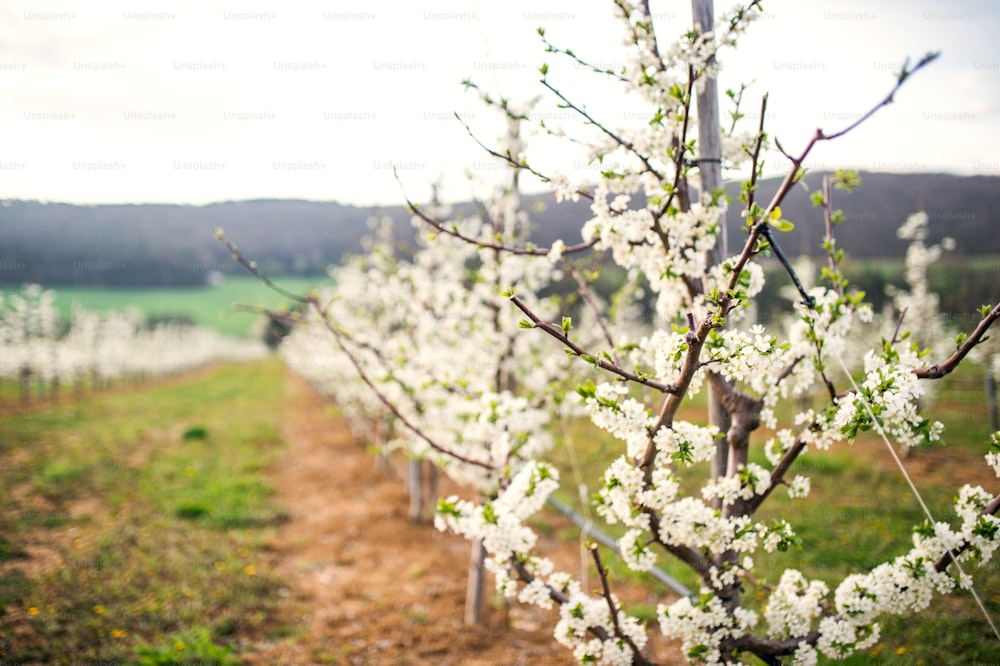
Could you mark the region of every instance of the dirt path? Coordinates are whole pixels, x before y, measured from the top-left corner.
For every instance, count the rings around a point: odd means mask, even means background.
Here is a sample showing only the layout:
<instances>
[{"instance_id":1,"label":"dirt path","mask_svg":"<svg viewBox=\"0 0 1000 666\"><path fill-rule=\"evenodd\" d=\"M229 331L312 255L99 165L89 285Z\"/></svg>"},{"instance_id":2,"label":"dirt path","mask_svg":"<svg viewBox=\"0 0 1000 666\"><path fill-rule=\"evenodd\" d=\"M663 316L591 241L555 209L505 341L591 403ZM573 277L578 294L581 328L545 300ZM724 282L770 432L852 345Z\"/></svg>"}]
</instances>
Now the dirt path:
<instances>
[{"instance_id":1,"label":"dirt path","mask_svg":"<svg viewBox=\"0 0 1000 666\"><path fill-rule=\"evenodd\" d=\"M287 454L271 475L278 501L289 511L290 521L281 529L273 545L278 576L289 582L292 597L300 601L305 635L257 645L255 653L245 656L249 664L433 664L437 665L574 664L570 652L556 643L549 632L555 621L543 611L529 611L530 617L519 615L519 630L508 630L504 610L488 606L485 625L476 628L462 625L469 544L457 536L443 534L427 525L412 525L406 517L407 497L401 480L375 468L373 455L355 441L343 422L325 415L321 399L298 378L289 377L285 434Z\"/></svg>"}]
</instances>

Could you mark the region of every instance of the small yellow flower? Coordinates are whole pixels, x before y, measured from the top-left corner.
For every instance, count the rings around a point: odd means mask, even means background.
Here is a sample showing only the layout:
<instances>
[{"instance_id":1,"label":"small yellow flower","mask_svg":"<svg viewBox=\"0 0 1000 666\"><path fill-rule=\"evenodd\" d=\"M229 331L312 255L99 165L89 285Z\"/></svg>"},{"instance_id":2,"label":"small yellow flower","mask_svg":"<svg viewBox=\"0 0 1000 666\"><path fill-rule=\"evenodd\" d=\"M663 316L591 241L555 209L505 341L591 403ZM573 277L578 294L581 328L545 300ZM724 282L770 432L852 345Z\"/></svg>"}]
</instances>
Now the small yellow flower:
<instances>
[{"instance_id":1,"label":"small yellow flower","mask_svg":"<svg viewBox=\"0 0 1000 666\"><path fill-rule=\"evenodd\" d=\"M111 633L112 637L119 639L123 638L127 636L127 632L121 629L113 629Z\"/></svg>"},{"instance_id":2,"label":"small yellow flower","mask_svg":"<svg viewBox=\"0 0 1000 666\"><path fill-rule=\"evenodd\" d=\"M181 641L176 641L173 646L176 651L183 651L186 649L186 645Z\"/></svg>"},{"instance_id":3,"label":"small yellow flower","mask_svg":"<svg viewBox=\"0 0 1000 666\"><path fill-rule=\"evenodd\" d=\"M98 605L93 606L93 609L92 609L95 614L99 615L103 614L105 610L103 606L98 604Z\"/></svg>"},{"instance_id":4,"label":"small yellow flower","mask_svg":"<svg viewBox=\"0 0 1000 666\"><path fill-rule=\"evenodd\" d=\"M29 615L34 616L38 615L40 610L36 607L32 606L28 610Z\"/></svg>"},{"instance_id":5,"label":"small yellow flower","mask_svg":"<svg viewBox=\"0 0 1000 666\"><path fill-rule=\"evenodd\" d=\"M254 576L256 572L254 565L247 565L244 569L245 573L249 576Z\"/></svg>"},{"instance_id":6,"label":"small yellow flower","mask_svg":"<svg viewBox=\"0 0 1000 666\"><path fill-rule=\"evenodd\" d=\"M55 607L51 604L46 606L46 608L47 612L51 614L55 613Z\"/></svg>"},{"instance_id":7,"label":"small yellow flower","mask_svg":"<svg viewBox=\"0 0 1000 666\"><path fill-rule=\"evenodd\" d=\"M906 649L905 647L900 647L896 649L897 654L901 655L905 654L907 650Z\"/></svg>"}]
</instances>

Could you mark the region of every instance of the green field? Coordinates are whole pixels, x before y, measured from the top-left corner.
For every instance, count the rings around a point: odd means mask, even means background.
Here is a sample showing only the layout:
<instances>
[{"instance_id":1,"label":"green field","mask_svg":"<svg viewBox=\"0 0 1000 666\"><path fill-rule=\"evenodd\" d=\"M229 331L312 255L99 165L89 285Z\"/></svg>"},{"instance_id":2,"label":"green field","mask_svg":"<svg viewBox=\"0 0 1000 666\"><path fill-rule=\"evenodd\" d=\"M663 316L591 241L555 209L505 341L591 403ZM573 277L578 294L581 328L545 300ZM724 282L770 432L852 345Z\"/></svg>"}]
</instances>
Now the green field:
<instances>
[{"instance_id":1,"label":"green field","mask_svg":"<svg viewBox=\"0 0 1000 666\"><path fill-rule=\"evenodd\" d=\"M0 412L0 465L5 491L0 497L0 659L4 663L239 663L230 648L244 641L279 637L295 632L283 614L290 607L277 593L281 582L271 574L273 560L266 543L286 515L273 501L263 470L283 449L280 433L284 369L276 359L225 366L142 388L95 393L75 402L27 412ZM33 569L30 579L20 572L19 562Z\"/></svg>"},{"instance_id":2,"label":"green field","mask_svg":"<svg viewBox=\"0 0 1000 666\"><path fill-rule=\"evenodd\" d=\"M188 317L197 324L215 329L225 334L242 337L250 333L258 317L255 313L233 311L234 303L276 308L288 301L251 276L228 277L221 286L162 288L119 288L64 286L54 287L57 307L62 317L68 318L74 302L89 310L120 310L130 307L136 307L148 317ZM283 287L295 293L303 293L319 284L330 283L322 278L273 278ZM19 286L0 286L5 296L19 291Z\"/></svg>"}]
</instances>

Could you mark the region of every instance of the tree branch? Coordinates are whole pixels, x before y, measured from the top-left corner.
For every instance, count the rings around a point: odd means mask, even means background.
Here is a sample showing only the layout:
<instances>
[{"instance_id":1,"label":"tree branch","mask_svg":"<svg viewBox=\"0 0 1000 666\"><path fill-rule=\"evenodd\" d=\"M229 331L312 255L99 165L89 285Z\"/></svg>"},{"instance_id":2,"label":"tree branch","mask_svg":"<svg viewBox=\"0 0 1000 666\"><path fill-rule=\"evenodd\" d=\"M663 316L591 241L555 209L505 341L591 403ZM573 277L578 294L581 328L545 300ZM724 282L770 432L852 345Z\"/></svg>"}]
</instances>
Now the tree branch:
<instances>
[{"instance_id":1,"label":"tree branch","mask_svg":"<svg viewBox=\"0 0 1000 666\"><path fill-rule=\"evenodd\" d=\"M634 144L622 138L595 119L586 111L576 105L567 98L557 89L550 84L543 78L540 83L547 88L562 100L566 107L571 109L583 117L591 124L595 126L618 144L637 157L643 164L648 172L653 173L660 181L664 180L663 176L654 168L650 162L648 157L638 152Z\"/></svg>"},{"instance_id":2,"label":"tree branch","mask_svg":"<svg viewBox=\"0 0 1000 666\"><path fill-rule=\"evenodd\" d=\"M523 562L518 561L515 554L513 567L519 578L522 582L530 584L536 577L530 573ZM569 597L563 592L546 583L550 598L557 603L561 605L565 604L569 602ZM586 629L592 633L595 637L602 641L609 641L611 637L603 627L595 626L591 626Z\"/></svg>"},{"instance_id":3,"label":"tree branch","mask_svg":"<svg viewBox=\"0 0 1000 666\"><path fill-rule=\"evenodd\" d=\"M533 325L566 345L568 352L596 365L596 366L615 374L626 380L635 382L655 389L663 393L673 393L678 389L673 385L669 385L647 378L626 370L612 362L591 354L568 338L561 328L542 320L517 296L511 296L510 300L530 319Z\"/></svg>"},{"instance_id":4,"label":"tree branch","mask_svg":"<svg viewBox=\"0 0 1000 666\"><path fill-rule=\"evenodd\" d=\"M514 171L523 170L527 171L538 178L544 183L551 183L551 178L534 169L525 161L518 161L508 153L504 154L490 148L483 143L472 131L468 124L459 116L456 113L455 116L465 129L471 138L485 151L492 156L505 161ZM575 193L588 199L593 200L593 196L590 192L577 189Z\"/></svg>"},{"instance_id":5,"label":"tree branch","mask_svg":"<svg viewBox=\"0 0 1000 666\"><path fill-rule=\"evenodd\" d=\"M618 617L618 611L613 600L610 589L607 574L599 555L597 544L592 543L589 548L595 564L602 586L603 595L607 603L616 636L626 642L632 651L633 657L633 663L642 666L646 666L649 662L642 656L641 652L632 639L624 633L621 629Z\"/></svg>"},{"instance_id":6,"label":"tree branch","mask_svg":"<svg viewBox=\"0 0 1000 666\"><path fill-rule=\"evenodd\" d=\"M922 379L937 379L943 377L952 372L972 349L982 341L983 337L991 325L1000 318L1000 301L980 322L975 329L949 358L941 364L915 369L913 374Z\"/></svg>"},{"instance_id":7,"label":"tree branch","mask_svg":"<svg viewBox=\"0 0 1000 666\"><path fill-rule=\"evenodd\" d=\"M579 292L591 310L604 337L609 346L609 353L614 364L620 366L620 363L615 352L616 347L613 339L606 325L601 312L594 300L591 290L574 262L568 262L572 275L579 286Z\"/></svg>"},{"instance_id":8,"label":"tree branch","mask_svg":"<svg viewBox=\"0 0 1000 666\"><path fill-rule=\"evenodd\" d=\"M549 254L551 248L521 248L474 238L463 234L455 228L450 227L426 214L406 196L404 191L404 200L411 211L437 231L454 237L467 243L483 248L487 248L516 255L545 256ZM595 238L590 241L579 243L565 248L563 254L571 254L591 249L600 239Z\"/></svg>"},{"instance_id":9,"label":"tree branch","mask_svg":"<svg viewBox=\"0 0 1000 666\"><path fill-rule=\"evenodd\" d=\"M226 238L221 227L215 229L215 237L231 252L234 259L250 271L259 280L274 291L292 300L302 303L306 303L310 302L309 297L293 293L286 290L268 278L263 272L259 270L255 261L248 260L239 250L237 246Z\"/></svg>"}]
</instances>

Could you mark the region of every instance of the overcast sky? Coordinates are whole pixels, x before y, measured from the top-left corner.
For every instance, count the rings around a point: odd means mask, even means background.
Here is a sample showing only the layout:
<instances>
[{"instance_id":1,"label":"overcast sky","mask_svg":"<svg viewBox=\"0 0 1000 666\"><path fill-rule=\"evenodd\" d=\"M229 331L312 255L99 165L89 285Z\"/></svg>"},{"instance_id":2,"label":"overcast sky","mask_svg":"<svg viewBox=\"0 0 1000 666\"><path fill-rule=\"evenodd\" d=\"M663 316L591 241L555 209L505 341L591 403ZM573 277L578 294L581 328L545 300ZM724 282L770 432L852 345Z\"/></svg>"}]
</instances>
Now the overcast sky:
<instances>
[{"instance_id":1,"label":"overcast sky","mask_svg":"<svg viewBox=\"0 0 1000 666\"><path fill-rule=\"evenodd\" d=\"M202 203L249 198L302 198L365 205L400 203L402 196L389 164L396 164L410 198L426 200L430 182L443 177L445 197L455 200L468 197L467 172L485 182L499 173L451 114L457 111L486 143L496 139L502 125L459 82L469 76L488 89L519 101L543 94L537 109L552 122L580 127L538 84L540 64L549 63L549 81L617 127L628 122L629 109L567 61L544 53L535 28L544 26L550 39L589 60L614 65L622 54L611 1L489 0L378 1L300 0L286 2L203 0L125 2L37 0L0 0L0 16L6 29L0 37L0 197L79 203L146 202ZM1000 3L990 0L945 2L764 0L765 18L753 26L739 51L724 56L723 88L752 81L746 109L756 114L761 93L770 92L767 125L789 151L799 150L817 126L831 132L846 125L888 92L903 59L939 49L942 58L904 86L895 103L853 134L814 150L812 167L904 172L927 171L1000 175L1000 46ZM662 42L690 25L689 2L651 1ZM540 166L565 172L586 170L579 154L538 139L534 144ZM772 170L785 167L777 155L768 158Z\"/></svg>"}]
</instances>

